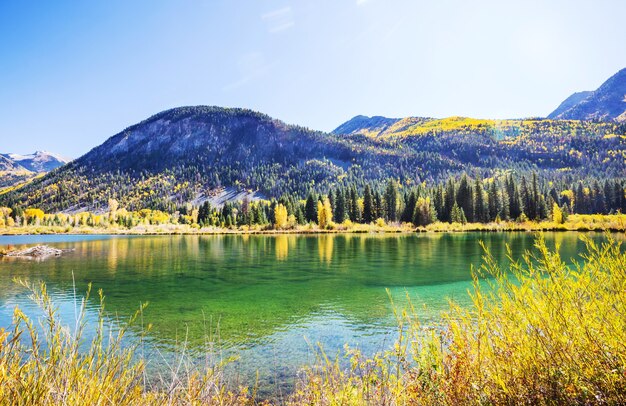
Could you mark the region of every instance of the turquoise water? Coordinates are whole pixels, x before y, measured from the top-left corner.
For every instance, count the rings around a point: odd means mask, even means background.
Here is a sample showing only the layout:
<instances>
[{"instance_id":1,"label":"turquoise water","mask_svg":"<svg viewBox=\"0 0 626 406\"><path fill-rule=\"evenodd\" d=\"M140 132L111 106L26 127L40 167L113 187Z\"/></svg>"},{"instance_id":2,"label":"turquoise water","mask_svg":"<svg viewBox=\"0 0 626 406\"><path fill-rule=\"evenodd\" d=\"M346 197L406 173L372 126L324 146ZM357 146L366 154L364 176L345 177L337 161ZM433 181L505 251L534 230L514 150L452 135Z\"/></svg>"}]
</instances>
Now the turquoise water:
<instances>
[{"instance_id":1,"label":"turquoise water","mask_svg":"<svg viewBox=\"0 0 626 406\"><path fill-rule=\"evenodd\" d=\"M146 347L151 367L156 368L181 350L183 340L193 356L203 360L207 339L214 342L222 358L236 353L240 358L228 367L243 384L252 384L258 371L261 392L274 393L290 389L298 369L312 361L318 343L330 354L335 354L347 343L369 354L389 348L397 336L388 289L396 305L404 305L408 294L424 322L435 323L450 298L463 305L468 303L467 289L471 286L470 265L480 265L482 251L478 241L484 241L498 261L504 262L508 243L515 257L532 248L534 235L524 233L467 233L461 234L224 236L0 236L0 247L19 247L42 243L56 247L76 249L62 257L43 260L0 259L0 327L8 325L15 305L37 315L25 291L13 282L14 278L46 282L63 317L71 321L74 316L74 284L80 294L92 281L94 290L103 289L106 296L107 314L111 319L128 317L144 302L150 302L143 315L143 325L152 324ZM584 247L577 233L547 233L546 238L550 247L559 244L563 259L576 258ZM92 296L89 317L94 319L97 300Z\"/></svg>"}]
</instances>

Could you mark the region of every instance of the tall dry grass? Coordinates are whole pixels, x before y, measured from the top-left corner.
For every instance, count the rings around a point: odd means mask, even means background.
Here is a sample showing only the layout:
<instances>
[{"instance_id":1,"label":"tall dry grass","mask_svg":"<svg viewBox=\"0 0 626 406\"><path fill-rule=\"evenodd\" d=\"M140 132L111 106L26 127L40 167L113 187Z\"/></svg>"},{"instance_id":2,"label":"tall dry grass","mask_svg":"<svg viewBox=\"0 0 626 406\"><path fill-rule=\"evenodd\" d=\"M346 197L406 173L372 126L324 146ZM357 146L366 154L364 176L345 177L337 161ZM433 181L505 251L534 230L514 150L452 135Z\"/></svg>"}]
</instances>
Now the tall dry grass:
<instances>
[{"instance_id":1,"label":"tall dry grass","mask_svg":"<svg viewBox=\"0 0 626 406\"><path fill-rule=\"evenodd\" d=\"M420 324L414 308L398 313L399 338L393 350L372 358L365 358L357 351L347 351L352 366L346 369L322 356L318 366L308 371L291 400L291 404L366 404L379 405L430 404L445 405L485 404L626 404L626 257L619 244L607 236L607 241L599 245L585 238L586 250L579 263L567 267L556 250L548 249L542 236L537 239L534 250L518 261L511 258L507 269L501 269L486 249L482 267L473 271L472 306L464 309L452 304L449 312L444 315L442 327L426 328Z\"/></svg>"},{"instance_id":2,"label":"tall dry grass","mask_svg":"<svg viewBox=\"0 0 626 406\"><path fill-rule=\"evenodd\" d=\"M133 340L131 345L124 338L143 310L143 306L126 322L114 325L105 322L104 295L99 291L100 302L98 320L93 337L89 341L85 335L88 324L86 314L90 290L76 309L75 325L70 327L62 322L44 283L37 286L18 281L29 290L32 299L43 313L39 327L19 309L15 309L12 324L8 330L0 328L0 405L142 405L199 404L220 405L249 404L253 400L244 388L235 392L228 390L221 366L198 369L192 366L190 360L182 353L165 380L163 375L157 384L150 384L146 374L144 361L136 358L141 340Z\"/></svg>"}]
</instances>

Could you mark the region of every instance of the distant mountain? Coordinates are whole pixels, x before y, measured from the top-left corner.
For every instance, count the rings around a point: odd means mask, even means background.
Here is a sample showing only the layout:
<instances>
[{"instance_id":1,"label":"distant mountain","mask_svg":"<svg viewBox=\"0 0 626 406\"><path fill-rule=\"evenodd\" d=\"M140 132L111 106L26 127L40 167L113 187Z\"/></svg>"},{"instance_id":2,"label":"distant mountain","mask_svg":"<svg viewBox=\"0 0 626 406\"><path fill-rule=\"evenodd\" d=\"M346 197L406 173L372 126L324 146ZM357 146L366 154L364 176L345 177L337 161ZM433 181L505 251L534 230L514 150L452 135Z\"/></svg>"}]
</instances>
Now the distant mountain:
<instances>
[{"instance_id":1,"label":"distant mountain","mask_svg":"<svg viewBox=\"0 0 626 406\"><path fill-rule=\"evenodd\" d=\"M5 157L20 165L22 167L32 172L39 173L48 172L61 166L70 161L60 156L60 155L45 151L37 151L32 154L23 155L12 153L4 154Z\"/></svg>"},{"instance_id":2,"label":"distant mountain","mask_svg":"<svg viewBox=\"0 0 626 406\"><path fill-rule=\"evenodd\" d=\"M0 189L25 182L38 174L42 174L48 172L61 166L69 161L56 154L44 151L38 151L32 154L22 155L12 153L0 154Z\"/></svg>"},{"instance_id":3,"label":"distant mountain","mask_svg":"<svg viewBox=\"0 0 626 406\"><path fill-rule=\"evenodd\" d=\"M601 85L597 90L590 92L588 91L575 93L564 101L559 107L547 117L551 119L597 120L609 120L626 121L626 67L618 72Z\"/></svg>"},{"instance_id":4,"label":"distant mountain","mask_svg":"<svg viewBox=\"0 0 626 406\"><path fill-rule=\"evenodd\" d=\"M550 179L587 177L600 174L605 177L624 176L626 165L620 154L626 151L626 124L543 120L486 120L458 117L442 119L411 117L401 119L358 116L341 125L331 134L287 124L263 114L249 110L208 106L176 108L159 113L116 134L83 156L19 188L0 195L0 205L36 206L45 210L72 212L85 210L104 211L109 198L117 199L121 207L131 210L149 208L173 211L189 203L196 205L206 200L219 203L246 195L251 196L304 198L309 190L326 192L330 187L348 183L362 187L366 182L380 184L391 177L409 185L425 181L440 181L463 172L473 174L478 172L487 177L506 172L528 173L533 170Z\"/></svg>"},{"instance_id":5,"label":"distant mountain","mask_svg":"<svg viewBox=\"0 0 626 406\"><path fill-rule=\"evenodd\" d=\"M21 166L17 163L11 159L0 154L0 172L9 172L26 171L26 169Z\"/></svg>"},{"instance_id":6,"label":"distant mountain","mask_svg":"<svg viewBox=\"0 0 626 406\"><path fill-rule=\"evenodd\" d=\"M34 174L21 166L12 160L0 154L0 190L6 187L11 186L24 181L32 177Z\"/></svg>"}]
</instances>

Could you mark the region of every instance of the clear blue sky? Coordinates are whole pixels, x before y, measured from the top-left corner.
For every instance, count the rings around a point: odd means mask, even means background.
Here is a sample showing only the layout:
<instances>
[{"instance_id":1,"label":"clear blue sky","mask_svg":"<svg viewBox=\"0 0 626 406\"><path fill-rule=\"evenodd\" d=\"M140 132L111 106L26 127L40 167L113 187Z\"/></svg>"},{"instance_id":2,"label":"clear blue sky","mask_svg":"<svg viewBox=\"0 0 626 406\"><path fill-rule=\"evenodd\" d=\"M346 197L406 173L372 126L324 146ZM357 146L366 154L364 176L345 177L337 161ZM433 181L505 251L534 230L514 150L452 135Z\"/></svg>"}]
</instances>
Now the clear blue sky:
<instances>
[{"instance_id":1,"label":"clear blue sky","mask_svg":"<svg viewBox=\"0 0 626 406\"><path fill-rule=\"evenodd\" d=\"M592 90L626 64L626 0L483 1L455 0L421 1L370 0L160 1L50 1L32 2L0 0L0 152L27 153L41 148L76 158L122 129L166 108L201 104L253 108L282 120L328 131L357 114L399 117L412 115L441 117L459 115L487 118L502 118L546 115L574 90Z\"/></svg>"}]
</instances>

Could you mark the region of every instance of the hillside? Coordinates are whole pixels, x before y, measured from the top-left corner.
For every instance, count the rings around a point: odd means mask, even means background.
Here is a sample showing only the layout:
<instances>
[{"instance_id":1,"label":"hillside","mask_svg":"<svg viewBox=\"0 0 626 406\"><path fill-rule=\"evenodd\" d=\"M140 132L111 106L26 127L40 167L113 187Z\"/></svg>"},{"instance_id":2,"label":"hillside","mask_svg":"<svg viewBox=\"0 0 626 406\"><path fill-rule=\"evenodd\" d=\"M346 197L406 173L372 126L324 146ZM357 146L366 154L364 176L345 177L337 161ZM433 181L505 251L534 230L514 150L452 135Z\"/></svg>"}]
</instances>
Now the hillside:
<instances>
[{"instance_id":1,"label":"hillside","mask_svg":"<svg viewBox=\"0 0 626 406\"><path fill-rule=\"evenodd\" d=\"M397 122L401 120L397 118L390 118L379 116L369 117L360 115L354 117L341 125L331 132L334 134L353 134L374 135L378 135Z\"/></svg>"},{"instance_id":2,"label":"hillside","mask_svg":"<svg viewBox=\"0 0 626 406\"><path fill-rule=\"evenodd\" d=\"M609 120L626 121L626 67L618 72L601 85L598 89L592 92L583 92L575 93L567 99L555 110L547 117L553 119L597 120Z\"/></svg>"},{"instance_id":3,"label":"hillside","mask_svg":"<svg viewBox=\"0 0 626 406\"><path fill-rule=\"evenodd\" d=\"M197 204L225 193L236 196L238 191L270 198L288 194L302 198L310 190L325 191L333 185L350 182L360 187L366 182L381 182L391 177L406 183L441 181L452 175L478 172L485 177L504 172L526 173L536 171L543 177L553 179L565 177L572 179L591 176L618 177L625 173L626 129L625 124L542 120L482 120L458 117L443 119L412 118L396 119L360 119L339 127L334 135L287 124L250 110L197 106L176 108L162 112L117 134L75 161L18 189L0 195L0 205L36 206L48 211L105 210L109 198L116 198L122 207L133 210L145 207L172 210L187 203Z\"/></svg>"}]
</instances>

